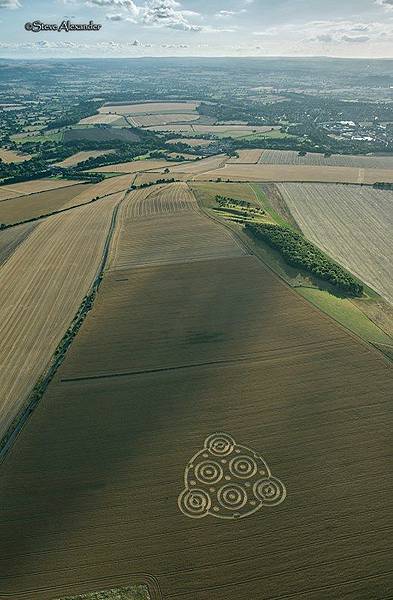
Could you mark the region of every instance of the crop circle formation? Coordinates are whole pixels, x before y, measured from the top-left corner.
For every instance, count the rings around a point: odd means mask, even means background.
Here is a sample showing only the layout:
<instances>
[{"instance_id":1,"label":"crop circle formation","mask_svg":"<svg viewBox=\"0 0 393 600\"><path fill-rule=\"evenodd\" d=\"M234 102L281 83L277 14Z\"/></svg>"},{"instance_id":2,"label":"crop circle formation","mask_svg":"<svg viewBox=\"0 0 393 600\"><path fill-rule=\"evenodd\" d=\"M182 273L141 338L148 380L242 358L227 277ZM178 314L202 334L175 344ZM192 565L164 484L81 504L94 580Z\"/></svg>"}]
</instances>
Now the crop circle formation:
<instances>
[{"instance_id":1,"label":"crop circle formation","mask_svg":"<svg viewBox=\"0 0 393 600\"><path fill-rule=\"evenodd\" d=\"M214 433L206 438L202 449L195 454L188 463L184 475L184 488L178 498L178 505L181 512L186 516L192 518L202 518L209 515L223 519L237 519L252 515L264 506L276 506L285 500L286 492L284 484L277 478L273 476L266 462L258 453L246 446L237 444L231 435L224 433Z\"/></svg>"}]
</instances>

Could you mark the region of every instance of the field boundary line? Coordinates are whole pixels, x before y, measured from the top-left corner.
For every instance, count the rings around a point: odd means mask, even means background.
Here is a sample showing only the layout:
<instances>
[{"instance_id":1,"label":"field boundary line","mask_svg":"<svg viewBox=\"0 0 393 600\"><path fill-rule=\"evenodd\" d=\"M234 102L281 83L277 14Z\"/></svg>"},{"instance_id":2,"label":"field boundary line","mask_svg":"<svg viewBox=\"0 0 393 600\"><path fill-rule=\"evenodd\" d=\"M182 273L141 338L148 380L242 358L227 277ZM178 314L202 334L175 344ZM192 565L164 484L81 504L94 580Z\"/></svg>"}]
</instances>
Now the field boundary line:
<instances>
[{"instance_id":1,"label":"field boundary line","mask_svg":"<svg viewBox=\"0 0 393 600\"><path fill-rule=\"evenodd\" d=\"M116 225L119 208L125 197L125 195L113 209L112 215L104 245L102 253L102 257L89 289L81 303L68 328L62 337L54 353L50 359L47 367L30 392L23 407L16 416L5 434L0 440L0 464L2 463L17 437L40 402L47 388L61 364L64 360L69 347L82 325L88 313L92 308L98 291L102 281L109 252L110 245Z\"/></svg>"},{"instance_id":2,"label":"field boundary line","mask_svg":"<svg viewBox=\"0 0 393 600\"><path fill-rule=\"evenodd\" d=\"M87 180L74 180L75 182L68 185L63 185L65 186L51 188L35 192L32 192L28 194L20 194L11 198L0 199L0 203L9 201L10 200L14 200L18 198L22 198L31 196L45 192L50 192L59 190L64 189L78 185L89 185L87 184L94 185ZM3 189L1 188L6 186L5 185L14 185L12 184L5 184L4 186L0 186L0 191ZM26 181L19 183L28 183ZM32 182L38 180L31 180Z\"/></svg>"}]
</instances>

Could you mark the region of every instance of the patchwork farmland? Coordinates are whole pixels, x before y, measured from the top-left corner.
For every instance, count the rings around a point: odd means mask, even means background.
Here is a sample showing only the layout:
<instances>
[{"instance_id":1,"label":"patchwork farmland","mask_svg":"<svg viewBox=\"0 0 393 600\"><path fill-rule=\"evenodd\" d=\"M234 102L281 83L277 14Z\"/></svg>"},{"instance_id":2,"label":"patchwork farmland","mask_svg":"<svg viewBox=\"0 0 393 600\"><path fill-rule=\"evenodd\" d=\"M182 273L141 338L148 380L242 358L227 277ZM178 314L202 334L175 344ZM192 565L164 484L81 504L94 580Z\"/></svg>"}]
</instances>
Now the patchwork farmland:
<instances>
[{"instance_id":1,"label":"patchwork farmland","mask_svg":"<svg viewBox=\"0 0 393 600\"><path fill-rule=\"evenodd\" d=\"M201 212L186 184L179 183L130 192L121 204L106 273L93 307L41 401L1 466L0 481L0 599L46 600L145 583L153 600L303 599L312 600L389 598L393 584L391 567L393 488L392 478L386 477L387 453L393 421L391 368L382 356L307 303L242 246L236 235ZM194 473L203 490L184 498L185 472L200 453L215 452L213 464L199 464ZM81 211L109 211L110 199L65 213L74 216L74 231L81 231ZM249 482L258 459L258 477L273 473L265 494ZM86 252L90 246L79 243L78 252ZM102 235L95 234L95 245L102 244ZM34 236L40 225L15 252ZM254 508L258 497L264 501Z\"/></svg>"},{"instance_id":2,"label":"patchwork farmland","mask_svg":"<svg viewBox=\"0 0 393 600\"><path fill-rule=\"evenodd\" d=\"M99 109L99 113L106 114L133 115L144 116L142 115L163 114L172 114L185 113L185 114L194 112L199 104L199 102L191 102L151 102L139 104L119 104L105 105Z\"/></svg>"},{"instance_id":3,"label":"patchwork farmland","mask_svg":"<svg viewBox=\"0 0 393 600\"><path fill-rule=\"evenodd\" d=\"M305 235L313 242L393 304L393 192L373 189L369 187L330 185L296 184L280 184L278 187L293 217Z\"/></svg>"}]
</instances>

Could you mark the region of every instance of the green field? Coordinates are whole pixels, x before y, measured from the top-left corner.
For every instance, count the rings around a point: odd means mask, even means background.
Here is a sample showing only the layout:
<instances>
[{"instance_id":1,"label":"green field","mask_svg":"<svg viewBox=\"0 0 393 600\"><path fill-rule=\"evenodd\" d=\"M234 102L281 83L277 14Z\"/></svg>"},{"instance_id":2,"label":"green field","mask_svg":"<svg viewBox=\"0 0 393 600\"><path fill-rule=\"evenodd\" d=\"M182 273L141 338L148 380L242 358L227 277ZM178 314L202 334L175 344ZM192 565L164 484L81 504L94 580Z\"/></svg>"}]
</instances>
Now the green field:
<instances>
[{"instance_id":1,"label":"green field","mask_svg":"<svg viewBox=\"0 0 393 600\"><path fill-rule=\"evenodd\" d=\"M311 288L300 287L295 289L302 296L345 327L363 339L370 342L391 345L393 344L393 340L376 325L358 308L353 303L350 299L340 298L333 295L327 291Z\"/></svg>"},{"instance_id":2,"label":"green field","mask_svg":"<svg viewBox=\"0 0 393 600\"><path fill-rule=\"evenodd\" d=\"M17 138L14 136L10 137L14 142L18 144L31 143L39 143L43 142L52 141L60 142L63 137L63 132L57 132L55 133L50 133L43 135L38 135L21 137Z\"/></svg>"}]
</instances>

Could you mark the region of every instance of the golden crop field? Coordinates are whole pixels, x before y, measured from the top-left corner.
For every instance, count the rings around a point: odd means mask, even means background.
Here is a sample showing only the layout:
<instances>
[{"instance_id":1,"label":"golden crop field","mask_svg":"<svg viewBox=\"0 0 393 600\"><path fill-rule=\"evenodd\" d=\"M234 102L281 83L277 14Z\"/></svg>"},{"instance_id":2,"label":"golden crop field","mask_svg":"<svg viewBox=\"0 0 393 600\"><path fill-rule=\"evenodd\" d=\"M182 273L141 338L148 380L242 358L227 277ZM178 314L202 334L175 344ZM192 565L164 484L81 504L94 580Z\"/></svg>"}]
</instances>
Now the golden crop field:
<instances>
[{"instance_id":1,"label":"golden crop field","mask_svg":"<svg viewBox=\"0 0 393 600\"><path fill-rule=\"evenodd\" d=\"M197 212L197 204L193 195L185 183L177 183L157 189L139 190L128 195L122 206L120 219L121 231L114 238L109 264L109 269L118 270L154 264L161 264L217 258L225 256L239 256L244 254L243 248L227 229L217 229L216 224Z\"/></svg>"},{"instance_id":2,"label":"golden crop field","mask_svg":"<svg viewBox=\"0 0 393 600\"><path fill-rule=\"evenodd\" d=\"M4 435L13 420L23 406L36 382L47 366L59 342L71 322L94 279L102 259L102 254L114 207L119 202L119 198L115 198L48 218L37 226L17 248L0 269L0 355L3 366L0 385L2 392L0 407L1 422L0 429L0 439Z\"/></svg>"},{"instance_id":3,"label":"golden crop field","mask_svg":"<svg viewBox=\"0 0 393 600\"><path fill-rule=\"evenodd\" d=\"M99 113L114 113L122 115L148 115L156 113L159 114L181 113L194 112L200 103L191 101L189 102L153 102L138 104L106 105L99 109Z\"/></svg>"},{"instance_id":4,"label":"golden crop field","mask_svg":"<svg viewBox=\"0 0 393 600\"><path fill-rule=\"evenodd\" d=\"M178 173L190 174L192 176L209 172L212 170L218 169L223 166L228 158L226 155L220 154L222 155L217 155L207 158L195 161L180 164L170 168L170 173L174 175Z\"/></svg>"},{"instance_id":5,"label":"golden crop field","mask_svg":"<svg viewBox=\"0 0 393 600\"><path fill-rule=\"evenodd\" d=\"M121 117L119 120L119 116L115 114L115 115L103 113L99 113L82 119L79 122L80 125L89 125L104 124L113 125L117 123L115 122L121 121Z\"/></svg>"},{"instance_id":6,"label":"golden crop field","mask_svg":"<svg viewBox=\"0 0 393 600\"><path fill-rule=\"evenodd\" d=\"M0 186L0 201L19 196L31 194L53 189L57 189L77 185L84 182L78 180L70 181L72 180L49 179L37 179L30 181Z\"/></svg>"},{"instance_id":7,"label":"golden crop field","mask_svg":"<svg viewBox=\"0 0 393 600\"><path fill-rule=\"evenodd\" d=\"M168 143L172 143L174 144L178 143L182 143L187 145L191 147L206 146L210 145L215 142L213 141L215 140L207 140L195 138L177 138L169 140L168 139Z\"/></svg>"},{"instance_id":8,"label":"golden crop field","mask_svg":"<svg viewBox=\"0 0 393 600\"><path fill-rule=\"evenodd\" d=\"M351 272L373 288L393 305L393 191L378 190L368 187L327 184L291 184L280 184L278 187L292 215L307 238L317 245Z\"/></svg>"},{"instance_id":9,"label":"golden crop field","mask_svg":"<svg viewBox=\"0 0 393 600\"><path fill-rule=\"evenodd\" d=\"M142 116L134 116L130 118L135 127L149 127L159 125L164 125L181 122L195 121L199 119L199 114L195 112L196 113L183 113L175 114L177 113L163 114L154 114Z\"/></svg>"},{"instance_id":10,"label":"golden crop field","mask_svg":"<svg viewBox=\"0 0 393 600\"><path fill-rule=\"evenodd\" d=\"M78 204L87 203L94 199L121 192L125 192L132 183L134 179L134 174L126 174L124 175L108 178L98 183L91 186L87 189L76 196L62 207L67 208Z\"/></svg>"},{"instance_id":11,"label":"golden crop field","mask_svg":"<svg viewBox=\"0 0 393 600\"><path fill-rule=\"evenodd\" d=\"M134 173L169 167L173 167L174 163L169 161L157 159L148 159L144 160L137 160L100 167L93 169L94 172L111 173Z\"/></svg>"},{"instance_id":12,"label":"golden crop field","mask_svg":"<svg viewBox=\"0 0 393 600\"><path fill-rule=\"evenodd\" d=\"M93 186L89 184L81 184L79 185L74 185L17 197L0 202L0 222L8 224L15 223L33 218L50 213L65 207L76 197L82 193L86 195Z\"/></svg>"},{"instance_id":13,"label":"golden crop field","mask_svg":"<svg viewBox=\"0 0 393 600\"><path fill-rule=\"evenodd\" d=\"M252 149L250 150L238 150L237 152L239 156L237 157L231 157L228 162L230 164L255 164L259 162L261 156L264 151L260 149Z\"/></svg>"},{"instance_id":14,"label":"golden crop field","mask_svg":"<svg viewBox=\"0 0 393 600\"><path fill-rule=\"evenodd\" d=\"M75 154L71 156L56 164L57 166L66 168L68 167L72 167L91 158L95 158L103 155L115 153L115 150L108 150L86 151L82 151Z\"/></svg>"},{"instance_id":15,"label":"golden crop field","mask_svg":"<svg viewBox=\"0 0 393 600\"><path fill-rule=\"evenodd\" d=\"M23 162L32 158L32 156L28 154L24 154L16 152L15 151L0 147L0 158L3 162L7 164L12 163L19 163Z\"/></svg>"},{"instance_id":16,"label":"golden crop field","mask_svg":"<svg viewBox=\"0 0 393 600\"><path fill-rule=\"evenodd\" d=\"M298 152L266 149L263 152L259 162L263 164L286 165L292 165L297 166L302 165L319 166L323 167L327 166L334 167L348 167L369 169L376 168L384 170L393 168L393 157L385 156L371 156L349 155L336 155L326 156L320 153L308 153L304 156L300 156Z\"/></svg>"},{"instance_id":17,"label":"golden crop field","mask_svg":"<svg viewBox=\"0 0 393 600\"><path fill-rule=\"evenodd\" d=\"M37 223L26 223L7 229L0 231L0 266L5 262L14 251L21 242L30 234L32 230L36 227Z\"/></svg>"},{"instance_id":18,"label":"golden crop field","mask_svg":"<svg viewBox=\"0 0 393 600\"><path fill-rule=\"evenodd\" d=\"M393 170L369 169L362 169L350 167L327 167L258 164L254 165L234 164L227 164L223 167L194 177L199 180L220 178L238 181L260 181L283 182L287 181L302 182L353 183L365 183L372 184L378 182L393 182Z\"/></svg>"}]
</instances>

